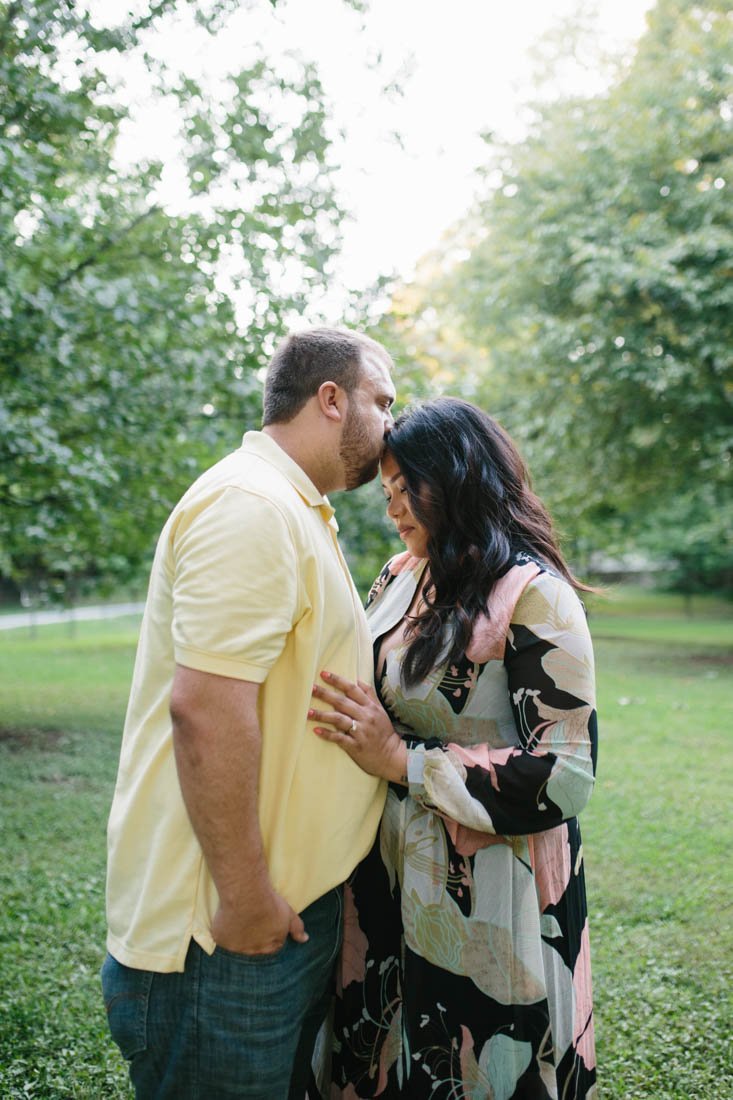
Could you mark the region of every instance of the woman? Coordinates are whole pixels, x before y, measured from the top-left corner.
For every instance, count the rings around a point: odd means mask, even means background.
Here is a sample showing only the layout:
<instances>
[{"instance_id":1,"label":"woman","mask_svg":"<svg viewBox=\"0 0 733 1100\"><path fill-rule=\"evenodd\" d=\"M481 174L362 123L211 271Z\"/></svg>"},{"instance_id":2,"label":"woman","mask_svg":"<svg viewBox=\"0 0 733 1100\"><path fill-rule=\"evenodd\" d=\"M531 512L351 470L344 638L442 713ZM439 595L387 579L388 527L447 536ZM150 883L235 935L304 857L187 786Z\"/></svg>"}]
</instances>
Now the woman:
<instances>
[{"instance_id":1,"label":"woman","mask_svg":"<svg viewBox=\"0 0 733 1100\"><path fill-rule=\"evenodd\" d=\"M548 514L529 486L527 471L513 443L493 419L467 402L446 398L423 404L396 420L381 468L388 511L407 549L389 562L371 590L367 612L374 640L377 694L366 684L351 684L325 671L311 714L319 735L338 744L365 770L391 781L377 842L347 888L346 928L335 1020L332 1097L380 1097L587 1100L596 1094L588 937L581 840L576 817L593 790L596 750L592 649L576 582L557 548Z\"/></svg>"}]
</instances>

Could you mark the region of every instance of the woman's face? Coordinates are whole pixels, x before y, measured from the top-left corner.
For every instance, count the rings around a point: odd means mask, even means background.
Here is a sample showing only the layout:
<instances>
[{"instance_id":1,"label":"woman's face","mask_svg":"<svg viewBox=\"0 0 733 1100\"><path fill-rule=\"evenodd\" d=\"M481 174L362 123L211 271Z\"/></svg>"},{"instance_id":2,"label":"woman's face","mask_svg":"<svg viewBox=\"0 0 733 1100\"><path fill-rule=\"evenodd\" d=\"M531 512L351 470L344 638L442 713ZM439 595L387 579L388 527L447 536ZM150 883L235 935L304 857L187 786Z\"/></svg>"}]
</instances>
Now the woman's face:
<instances>
[{"instance_id":1,"label":"woman's face","mask_svg":"<svg viewBox=\"0 0 733 1100\"><path fill-rule=\"evenodd\" d=\"M387 514L394 523L400 537L411 554L421 558L427 557L428 531L415 517L411 509L407 487L400 468L388 450L381 460L381 480L387 503Z\"/></svg>"}]
</instances>

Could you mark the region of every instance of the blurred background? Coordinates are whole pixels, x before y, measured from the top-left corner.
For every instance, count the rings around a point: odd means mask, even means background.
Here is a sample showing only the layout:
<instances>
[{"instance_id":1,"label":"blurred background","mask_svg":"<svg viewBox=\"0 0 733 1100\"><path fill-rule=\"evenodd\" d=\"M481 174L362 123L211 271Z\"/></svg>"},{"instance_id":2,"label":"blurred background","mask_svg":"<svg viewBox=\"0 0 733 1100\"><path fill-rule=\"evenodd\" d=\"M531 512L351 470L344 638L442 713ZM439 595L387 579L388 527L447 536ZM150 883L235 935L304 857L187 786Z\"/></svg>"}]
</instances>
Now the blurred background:
<instances>
[{"instance_id":1,"label":"blurred background","mask_svg":"<svg viewBox=\"0 0 733 1100\"><path fill-rule=\"evenodd\" d=\"M598 665L601 748L598 789L583 818L596 992L600 1093L607 1100L723 1100L733 1097L733 897L730 739L733 717L733 11L725 0L513 0L308 0L0 0L0 838L0 1093L5 1097L128 1097L125 1069L107 1034L96 975L103 956L104 835L148 569L167 512L191 481L260 424L263 373L278 339L291 329L324 322L362 328L386 345L395 359L398 406L442 393L464 396L496 415L520 445L576 574L605 588L588 606ZM376 484L334 498L345 550L362 594L398 544Z\"/></svg>"},{"instance_id":2,"label":"blurred background","mask_svg":"<svg viewBox=\"0 0 733 1100\"><path fill-rule=\"evenodd\" d=\"M266 0L139 0L129 14L111 0L82 4L0 3L0 271L0 582L5 600L35 605L143 586L156 535L173 501L201 469L237 445L244 430L260 425L262 372L279 337L290 328L324 321L362 327L387 344L396 361L399 402L440 393L461 394L497 415L524 450L538 490L551 506L575 569L587 575L634 577L685 593L733 591L732 439L733 425L733 24L727 3L607 1L596 8L525 0L499 12L492 4L324 0L306 5ZM390 550L377 493L368 490L336 502L351 563L363 589Z\"/></svg>"}]
</instances>

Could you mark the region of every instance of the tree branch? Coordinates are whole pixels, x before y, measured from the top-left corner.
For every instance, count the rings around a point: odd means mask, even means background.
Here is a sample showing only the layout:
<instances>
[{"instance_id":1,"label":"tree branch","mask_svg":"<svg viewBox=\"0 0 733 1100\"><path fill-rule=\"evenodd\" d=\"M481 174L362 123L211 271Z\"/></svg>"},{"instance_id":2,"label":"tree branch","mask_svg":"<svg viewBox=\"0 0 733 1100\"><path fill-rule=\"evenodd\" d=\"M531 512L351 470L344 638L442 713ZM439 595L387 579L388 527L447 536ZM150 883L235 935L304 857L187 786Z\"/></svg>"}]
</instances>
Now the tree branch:
<instances>
[{"instance_id":1,"label":"tree branch","mask_svg":"<svg viewBox=\"0 0 733 1100\"><path fill-rule=\"evenodd\" d=\"M121 232L104 240L96 251L88 256L51 285L51 289L54 293L77 276L81 271L95 263L104 253L108 252L128 236L144 221L153 214L160 212L161 208L157 206L152 206L137 217Z\"/></svg>"}]
</instances>

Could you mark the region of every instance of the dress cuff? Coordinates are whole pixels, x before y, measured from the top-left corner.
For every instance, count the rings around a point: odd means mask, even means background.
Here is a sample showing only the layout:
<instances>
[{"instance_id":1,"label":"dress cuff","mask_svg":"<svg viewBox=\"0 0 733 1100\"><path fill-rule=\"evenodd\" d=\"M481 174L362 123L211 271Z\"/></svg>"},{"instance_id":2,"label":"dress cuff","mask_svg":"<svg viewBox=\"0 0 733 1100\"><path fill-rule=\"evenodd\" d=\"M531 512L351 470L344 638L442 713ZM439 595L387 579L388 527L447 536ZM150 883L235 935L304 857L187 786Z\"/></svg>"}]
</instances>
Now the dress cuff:
<instances>
[{"instance_id":1,"label":"dress cuff","mask_svg":"<svg viewBox=\"0 0 733 1100\"><path fill-rule=\"evenodd\" d=\"M423 785L425 754L424 747L408 749L407 758L407 774L408 784L412 794L416 793L412 788L418 788L421 794L424 790Z\"/></svg>"}]
</instances>

